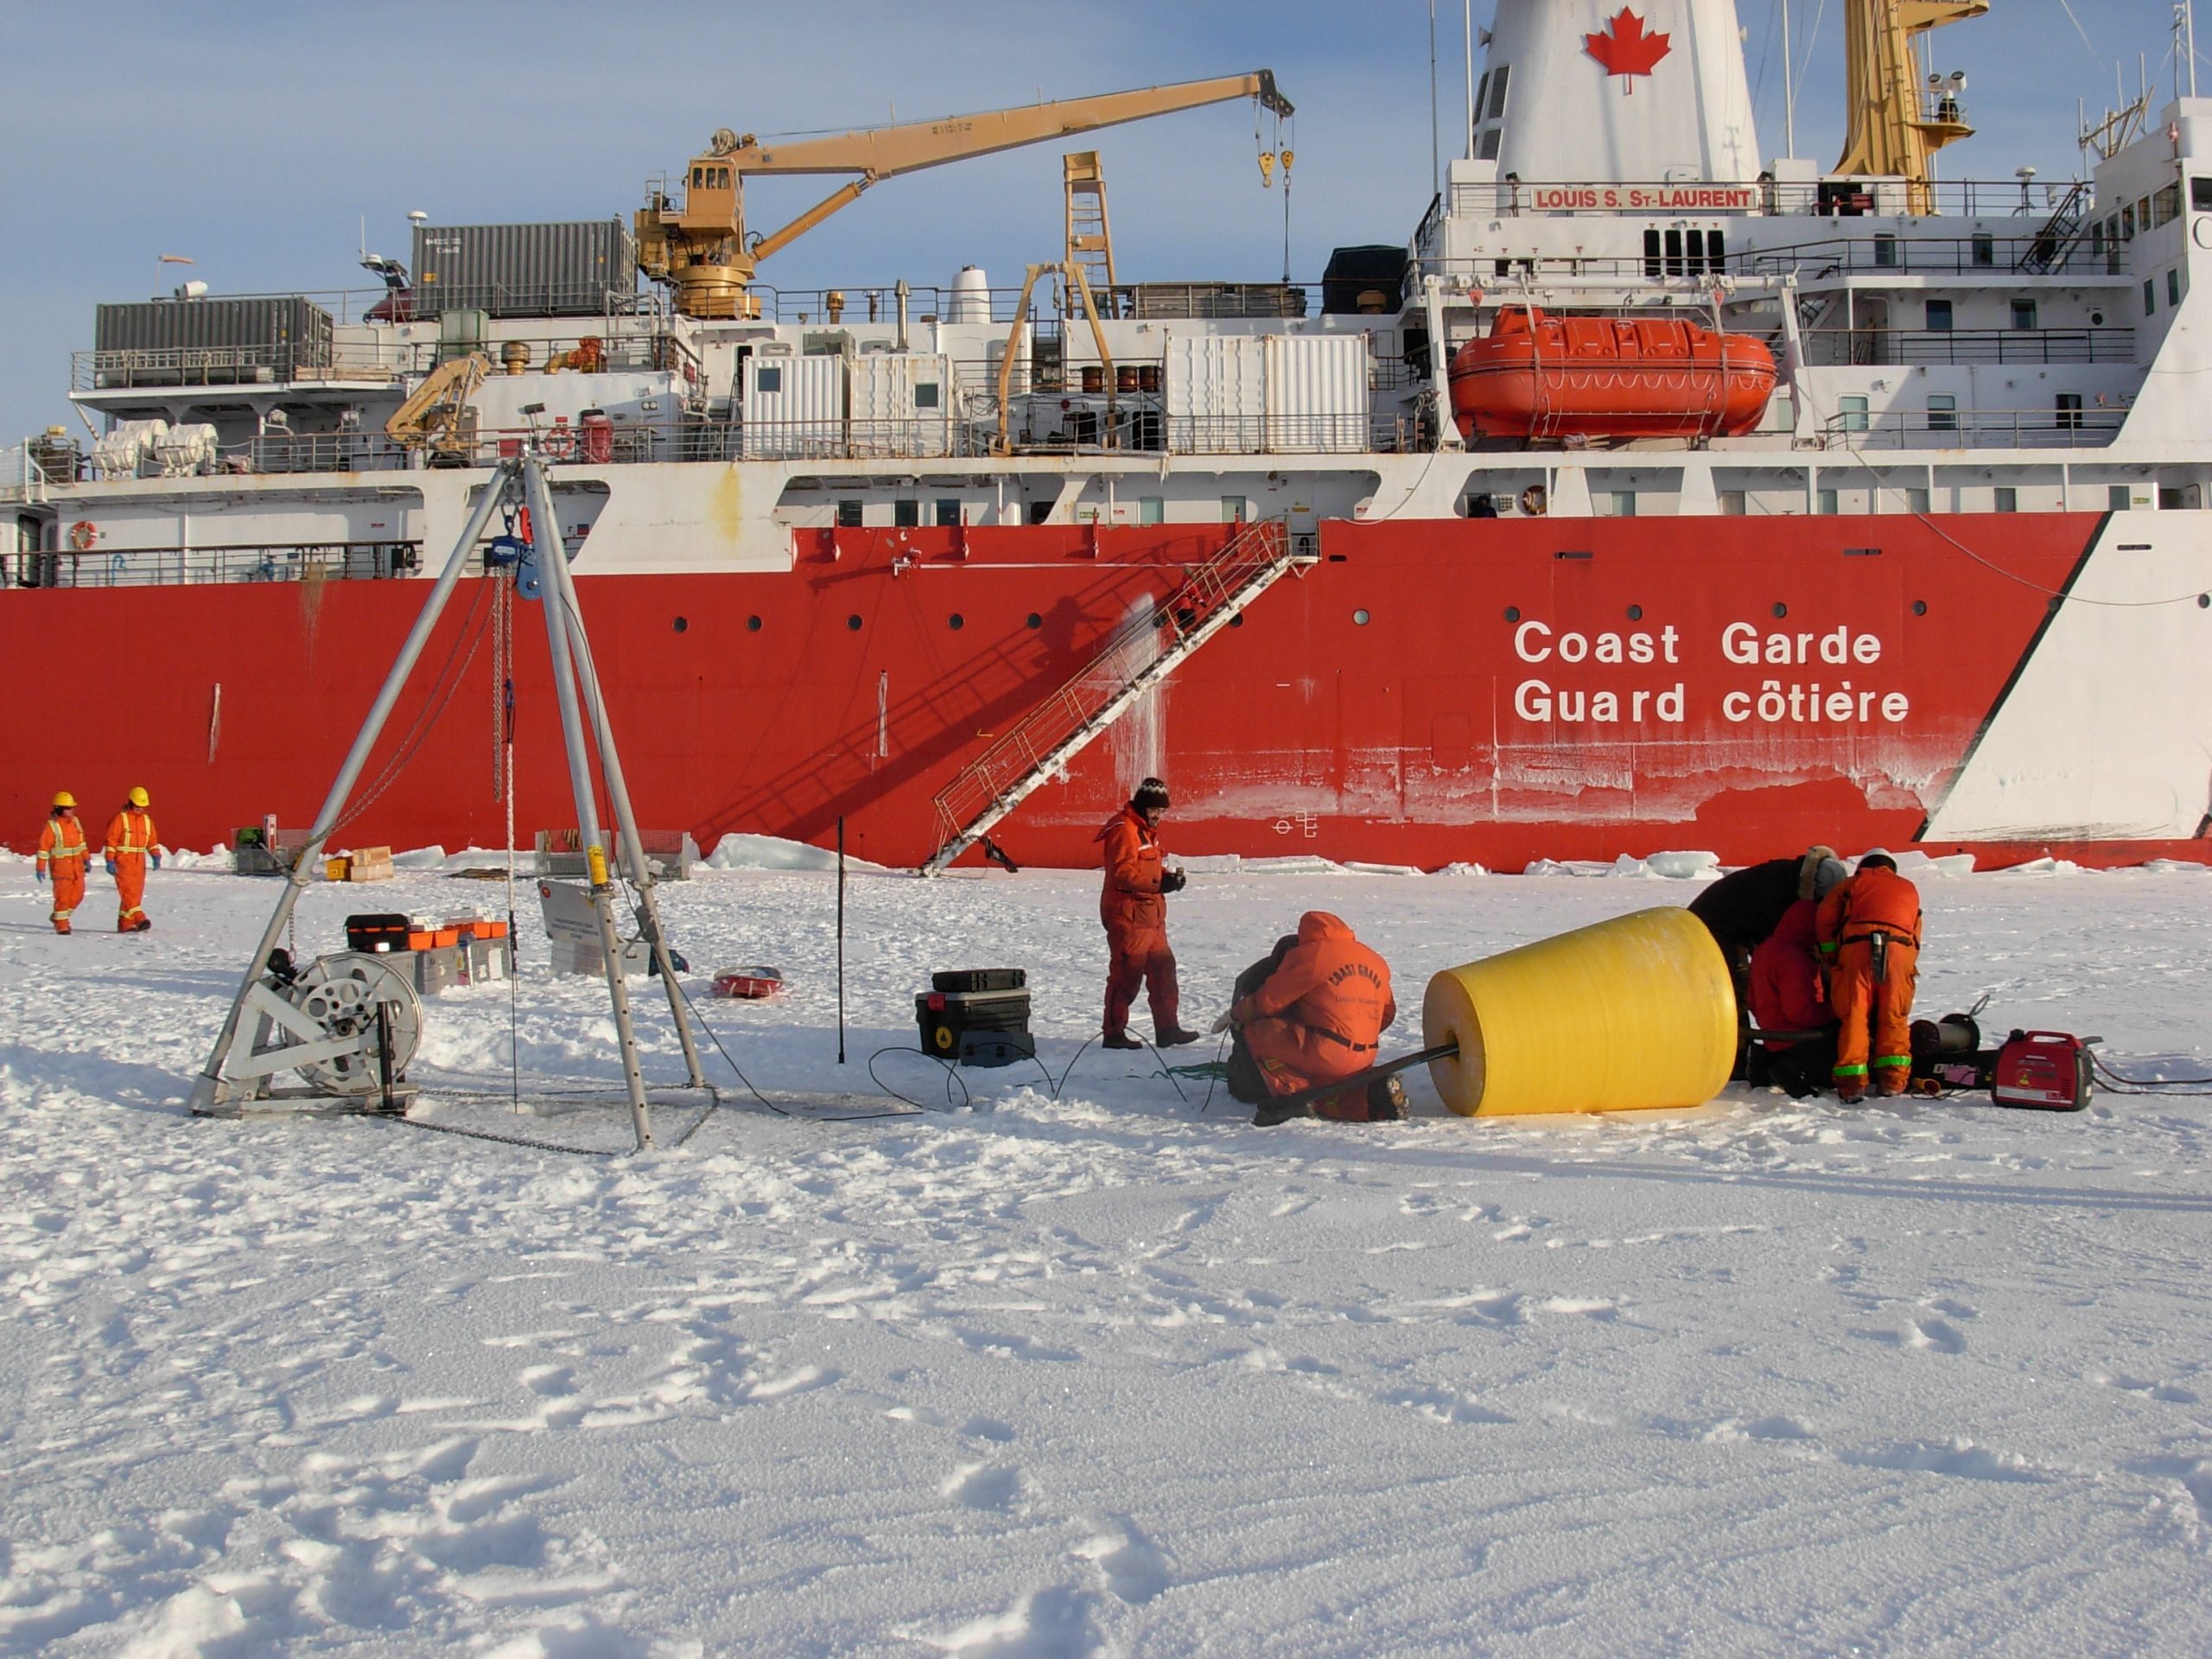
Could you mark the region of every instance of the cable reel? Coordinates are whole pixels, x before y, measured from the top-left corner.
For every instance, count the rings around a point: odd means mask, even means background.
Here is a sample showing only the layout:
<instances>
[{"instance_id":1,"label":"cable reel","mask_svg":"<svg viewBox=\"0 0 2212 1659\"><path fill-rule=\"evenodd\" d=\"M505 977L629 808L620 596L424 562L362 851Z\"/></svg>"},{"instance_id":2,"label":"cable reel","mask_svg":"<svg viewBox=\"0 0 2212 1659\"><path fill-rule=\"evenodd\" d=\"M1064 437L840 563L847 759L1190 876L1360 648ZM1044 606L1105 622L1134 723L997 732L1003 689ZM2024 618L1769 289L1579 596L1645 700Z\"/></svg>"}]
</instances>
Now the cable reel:
<instances>
[{"instance_id":1,"label":"cable reel","mask_svg":"<svg viewBox=\"0 0 2212 1659\"><path fill-rule=\"evenodd\" d=\"M228 1075L252 1083L254 1092L292 1104L318 1101L340 1110L371 1110L388 1084L399 1084L421 1042L423 1014L415 988L388 956L350 950L327 955L295 971L287 953L278 950L244 998L256 1017L248 1053L232 1057ZM269 1080L289 1070L307 1085L307 1092L272 1090ZM394 1096L412 1098L411 1084Z\"/></svg>"}]
</instances>

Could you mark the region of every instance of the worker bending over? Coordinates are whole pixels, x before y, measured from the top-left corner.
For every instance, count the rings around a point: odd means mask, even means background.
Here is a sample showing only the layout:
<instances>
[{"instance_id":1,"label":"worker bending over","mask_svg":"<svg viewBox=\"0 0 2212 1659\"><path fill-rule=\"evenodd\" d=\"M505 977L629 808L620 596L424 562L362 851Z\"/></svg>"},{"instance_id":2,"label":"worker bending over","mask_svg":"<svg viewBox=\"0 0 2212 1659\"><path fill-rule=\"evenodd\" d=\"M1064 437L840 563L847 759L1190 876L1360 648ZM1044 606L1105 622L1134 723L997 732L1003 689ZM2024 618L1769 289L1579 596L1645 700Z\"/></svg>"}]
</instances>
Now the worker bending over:
<instances>
[{"instance_id":1,"label":"worker bending over","mask_svg":"<svg viewBox=\"0 0 2212 1659\"><path fill-rule=\"evenodd\" d=\"M1313 911L1302 916L1296 935L1280 941L1274 954L1241 975L1228 1019L1236 1031L1227 1080L1232 1097L1260 1107L1254 1122L1265 1127L1306 1113L1307 1107L1277 1107L1274 1100L1366 1071L1376 1063L1380 1035L1397 1017L1389 970L1381 956L1358 941L1350 926L1332 913ZM1353 1122L1395 1120L1406 1116L1404 1091L1395 1075L1342 1096L1326 1096L1310 1109L1314 1116Z\"/></svg>"},{"instance_id":2,"label":"worker bending over","mask_svg":"<svg viewBox=\"0 0 2212 1659\"><path fill-rule=\"evenodd\" d=\"M1818 909L1818 938L1830 972L1830 1000L1840 1024L1834 1074L1838 1097L1847 1104L1862 1098L1870 1083L1879 1096L1902 1096L1909 1089L1911 1061L1909 1031L1923 917L1916 887L1899 874L1893 859L1878 852L1863 856L1855 873L1829 893Z\"/></svg>"},{"instance_id":3,"label":"worker bending over","mask_svg":"<svg viewBox=\"0 0 2212 1659\"><path fill-rule=\"evenodd\" d=\"M165 849L161 846L150 814L149 792L141 785L130 788L126 801L108 825L104 851L106 872L116 880L118 906L118 931L126 932L149 931L152 925L142 906L149 861L153 869L159 869Z\"/></svg>"},{"instance_id":4,"label":"worker bending over","mask_svg":"<svg viewBox=\"0 0 2212 1659\"><path fill-rule=\"evenodd\" d=\"M1749 986L1749 1009L1760 1032L1816 1033L1815 1036L1757 1041L1750 1053L1747 1077L1751 1084L1779 1086L1797 1100L1817 1092L1831 1082L1836 1057L1835 1015L1829 1000L1817 937L1817 908L1808 898L1791 905L1773 932L1752 953Z\"/></svg>"},{"instance_id":5,"label":"worker bending over","mask_svg":"<svg viewBox=\"0 0 2212 1659\"><path fill-rule=\"evenodd\" d=\"M1168 791L1160 779L1146 778L1126 806L1108 821L1095 838L1103 843L1103 880L1100 911L1110 951L1101 1046L1115 1049L1138 1049L1143 1045L1127 1032L1128 1016L1140 983L1147 988L1158 1046L1164 1047L1197 1041L1199 1033L1180 1027L1176 963L1166 933L1166 895L1180 890L1186 881L1182 871L1166 868L1156 826L1169 807Z\"/></svg>"},{"instance_id":6,"label":"worker bending over","mask_svg":"<svg viewBox=\"0 0 2212 1659\"><path fill-rule=\"evenodd\" d=\"M71 934L71 915L84 899L90 849L83 826L76 818L74 796L65 791L54 795L48 821L42 828L35 862L36 879L42 883L51 878L54 893L50 920L56 934Z\"/></svg>"}]
</instances>

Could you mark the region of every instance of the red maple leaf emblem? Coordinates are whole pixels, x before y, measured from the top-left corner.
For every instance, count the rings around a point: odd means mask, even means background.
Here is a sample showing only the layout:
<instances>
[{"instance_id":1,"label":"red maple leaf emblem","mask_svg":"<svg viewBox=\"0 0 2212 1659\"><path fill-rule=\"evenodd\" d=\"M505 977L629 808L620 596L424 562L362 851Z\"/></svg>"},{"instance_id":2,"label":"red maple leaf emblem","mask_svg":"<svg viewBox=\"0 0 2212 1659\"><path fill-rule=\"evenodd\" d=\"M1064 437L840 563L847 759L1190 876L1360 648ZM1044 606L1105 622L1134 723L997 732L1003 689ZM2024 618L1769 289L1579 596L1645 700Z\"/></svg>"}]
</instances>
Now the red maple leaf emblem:
<instances>
[{"instance_id":1,"label":"red maple leaf emblem","mask_svg":"<svg viewBox=\"0 0 2212 1659\"><path fill-rule=\"evenodd\" d=\"M1658 61L1671 52L1669 34L1646 34L1643 18L1625 7L1609 21L1608 33L1587 35L1585 38L1587 52L1606 67L1608 76L1650 75Z\"/></svg>"}]
</instances>

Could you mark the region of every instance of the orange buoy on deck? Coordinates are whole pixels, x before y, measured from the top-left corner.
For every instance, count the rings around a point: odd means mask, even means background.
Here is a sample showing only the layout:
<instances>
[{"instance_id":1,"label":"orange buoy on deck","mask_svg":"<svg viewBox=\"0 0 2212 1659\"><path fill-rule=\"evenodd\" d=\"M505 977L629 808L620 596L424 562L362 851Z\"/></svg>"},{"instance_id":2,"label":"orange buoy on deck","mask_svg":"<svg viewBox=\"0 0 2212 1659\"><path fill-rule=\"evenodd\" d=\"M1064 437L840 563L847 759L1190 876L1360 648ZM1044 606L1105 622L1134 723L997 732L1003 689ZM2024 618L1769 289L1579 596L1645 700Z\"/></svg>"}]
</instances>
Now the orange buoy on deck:
<instances>
[{"instance_id":1,"label":"orange buoy on deck","mask_svg":"<svg viewBox=\"0 0 2212 1659\"><path fill-rule=\"evenodd\" d=\"M1773 357L1764 342L1750 336L1713 332L1683 320L1553 317L1535 307L1500 310L1489 336L1468 341L1454 356L1448 376L1454 416L1464 437L1700 437L1742 435L1758 427L1777 381Z\"/></svg>"}]
</instances>

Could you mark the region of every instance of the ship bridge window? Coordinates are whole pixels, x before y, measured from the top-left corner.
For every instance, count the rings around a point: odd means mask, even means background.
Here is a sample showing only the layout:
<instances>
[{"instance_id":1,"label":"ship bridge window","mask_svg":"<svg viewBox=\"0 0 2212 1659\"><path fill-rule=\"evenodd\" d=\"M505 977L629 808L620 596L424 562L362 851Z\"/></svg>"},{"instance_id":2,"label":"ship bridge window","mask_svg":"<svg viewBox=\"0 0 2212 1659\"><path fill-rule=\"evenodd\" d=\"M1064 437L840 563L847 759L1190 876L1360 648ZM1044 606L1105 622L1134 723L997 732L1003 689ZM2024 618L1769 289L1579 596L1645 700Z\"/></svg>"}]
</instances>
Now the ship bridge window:
<instances>
[{"instance_id":1,"label":"ship bridge window","mask_svg":"<svg viewBox=\"0 0 2212 1659\"><path fill-rule=\"evenodd\" d=\"M1925 302L1925 327L1931 332L1948 332L1953 328L1954 315L1954 302L1946 299L1931 299Z\"/></svg>"},{"instance_id":2,"label":"ship bridge window","mask_svg":"<svg viewBox=\"0 0 2212 1659\"><path fill-rule=\"evenodd\" d=\"M1501 129L1492 128L1483 133L1478 149L1478 159L1493 162L1498 158L1502 140Z\"/></svg>"},{"instance_id":3,"label":"ship bridge window","mask_svg":"<svg viewBox=\"0 0 2212 1659\"><path fill-rule=\"evenodd\" d=\"M1995 263L1994 235L1985 232L1974 233L1971 239L1971 262L1974 266L1982 268L1993 267Z\"/></svg>"},{"instance_id":4,"label":"ship bridge window","mask_svg":"<svg viewBox=\"0 0 2212 1659\"><path fill-rule=\"evenodd\" d=\"M1646 277L1656 278L1662 275L1662 237L1658 228L1646 228L1643 233L1643 273ZM1506 275L1505 262L1500 261L1498 275Z\"/></svg>"},{"instance_id":5,"label":"ship bridge window","mask_svg":"<svg viewBox=\"0 0 2212 1659\"><path fill-rule=\"evenodd\" d=\"M2011 301L2012 327L2016 331L2034 331L2038 326L2037 302L2033 298L2016 297Z\"/></svg>"},{"instance_id":6,"label":"ship bridge window","mask_svg":"<svg viewBox=\"0 0 2212 1659\"><path fill-rule=\"evenodd\" d=\"M1684 275L1683 245L1682 233L1677 229L1668 229L1664 234L1666 274L1671 276Z\"/></svg>"},{"instance_id":7,"label":"ship bridge window","mask_svg":"<svg viewBox=\"0 0 2212 1659\"><path fill-rule=\"evenodd\" d=\"M1500 66L1491 72L1490 92L1486 119L1495 122L1501 118L1506 105L1510 70L1509 66Z\"/></svg>"},{"instance_id":8,"label":"ship bridge window","mask_svg":"<svg viewBox=\"0 0 2212 1659\"><path fill-rule=\"evenodd\" d=\"M2156 225L2163 226L2180 216L2181 209L2181 190L2178 182L2164 187L2154 198L2154 216Z\"/></svg>"}]
</instances>

